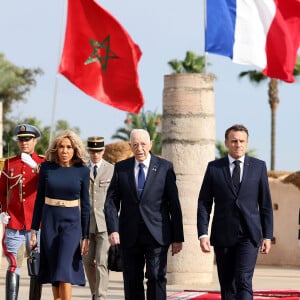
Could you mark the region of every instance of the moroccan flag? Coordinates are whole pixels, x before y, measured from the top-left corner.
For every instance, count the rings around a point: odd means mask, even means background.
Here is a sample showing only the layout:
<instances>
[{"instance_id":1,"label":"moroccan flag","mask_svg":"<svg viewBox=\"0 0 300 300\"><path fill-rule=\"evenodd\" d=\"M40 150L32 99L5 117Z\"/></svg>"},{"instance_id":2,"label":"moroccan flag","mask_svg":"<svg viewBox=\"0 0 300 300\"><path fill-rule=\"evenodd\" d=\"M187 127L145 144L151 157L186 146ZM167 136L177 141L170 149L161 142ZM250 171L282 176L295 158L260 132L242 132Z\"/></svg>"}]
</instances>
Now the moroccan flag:
<instances>
[{"instance_id":1,"label":"moroccan flag","mask_svg":"<svg viewBox=\"0 0 300 300\"><path fill-rule=\"evenodd\" d=\"M80 89L90 96L101 102L105 103L119 109L134 113L138 113L143 105L144 101L139 85L137 69L139 60L142 54L138 46L133 41L127 32L116 19L93 0L68 0L68 12L65 39L63 51L59 67L59 72Z\"/></svg>"},{"instance_id":2,"label":"moroccan flag","mask_svg":"<svg viewBox=\"0 0 300 300\"><path fill-rule=\"evenodd\" d=\"M300 0L207 0L207 23L205 35L205 51L230 57L236 63L256 66L262 68L265 75L270 77L279 79L288 82L294 82L293 72L296 61L298 48L300 43Z\"/></svg>"}]
</instances>

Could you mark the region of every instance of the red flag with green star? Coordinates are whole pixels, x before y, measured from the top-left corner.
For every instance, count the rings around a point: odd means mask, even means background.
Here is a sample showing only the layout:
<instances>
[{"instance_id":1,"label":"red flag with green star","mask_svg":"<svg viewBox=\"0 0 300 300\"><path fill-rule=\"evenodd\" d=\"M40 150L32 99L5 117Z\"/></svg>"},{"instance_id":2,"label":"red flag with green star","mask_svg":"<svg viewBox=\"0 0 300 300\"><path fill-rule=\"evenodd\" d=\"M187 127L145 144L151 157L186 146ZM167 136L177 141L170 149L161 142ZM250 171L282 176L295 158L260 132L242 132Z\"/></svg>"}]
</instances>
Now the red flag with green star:
<instances>
[{"instance_id":1,"label":"red flag with green star","mask_svg":"<svg viewBox=\"0 0 300 300\"><path fill-rule=\"evenodd\" d=\"M125 111L133 113L138 113L145 102L139 86L137 67L138 69L138 62L142 54L138 46L133 41L127 32L115 18L105 10L94 0L68 0L68 12L65 39L63 51L59 67L59 73L63 74L66 78L84 92L99 101Z\"/></svg>"}]
</instances>

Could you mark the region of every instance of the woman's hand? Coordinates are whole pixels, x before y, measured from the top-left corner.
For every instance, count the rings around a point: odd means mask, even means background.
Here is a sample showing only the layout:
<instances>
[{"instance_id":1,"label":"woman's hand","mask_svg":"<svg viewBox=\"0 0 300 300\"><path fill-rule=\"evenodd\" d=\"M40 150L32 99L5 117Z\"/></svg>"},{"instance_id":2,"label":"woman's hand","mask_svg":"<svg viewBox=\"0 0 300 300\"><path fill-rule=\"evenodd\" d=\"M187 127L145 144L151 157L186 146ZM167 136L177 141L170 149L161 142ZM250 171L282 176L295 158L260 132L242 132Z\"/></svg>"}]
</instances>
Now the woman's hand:
<instances>
[{"instance_id":1,"label":"woman's hand","mask_svg":"<svg viewBox=\"0 0 300 300\"><path fill-rule=\"evenodd\" d=\"M31 238L29 244L30 245L30 249L37 249L37 234L36 230L31 230Z\"/></svg>"}]
</instances>

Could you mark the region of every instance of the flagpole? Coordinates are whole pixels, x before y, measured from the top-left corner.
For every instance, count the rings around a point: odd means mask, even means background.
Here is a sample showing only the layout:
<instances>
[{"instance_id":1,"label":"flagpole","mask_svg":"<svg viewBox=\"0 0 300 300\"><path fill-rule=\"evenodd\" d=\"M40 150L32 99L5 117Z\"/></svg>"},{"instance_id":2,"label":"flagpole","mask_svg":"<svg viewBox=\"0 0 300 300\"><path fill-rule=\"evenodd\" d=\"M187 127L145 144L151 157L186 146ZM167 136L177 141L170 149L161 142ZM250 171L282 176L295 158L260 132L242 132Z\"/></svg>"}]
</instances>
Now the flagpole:
<instances>
[{"instance_id":1,"label":"flagpole","mask_svg":"<svg viewBox=\"0 0 300 300\"><path fill-rule=\"evenodd\" d=\"M67 5L67 0L65 0L64 2L63 15L62 13L61 24L61 29L60 34L58 51L57 60L57 69L55 77L54 91L53 98L52 111L51 118L51 122L49 140L49 146L51 144L54 129L54 125L56 109L57 96L58 84L58 75L59 75L58 71L58 67L61 54L62 50L62 38L64 35L63 25L65 25Z\"/></svg>"},{"instance_id":2,"label":"flagpole","mask_svg":"<svg viewBox=\"0 0 300 300\"><path fill-rule=\"evenodd\" d=\"M206 0L203 0L203 13L204 19L203 17L204 23L204 40L205 38L205 33L207 25L206 6ZM208 58L208 54L209 53L205 52L204 57L204 73L207 73L207 67L208 61L207 63ZM204 43L205 45L205 42ZM204 47L205 49L205 46Z\"/></svg>"}]
</instances>

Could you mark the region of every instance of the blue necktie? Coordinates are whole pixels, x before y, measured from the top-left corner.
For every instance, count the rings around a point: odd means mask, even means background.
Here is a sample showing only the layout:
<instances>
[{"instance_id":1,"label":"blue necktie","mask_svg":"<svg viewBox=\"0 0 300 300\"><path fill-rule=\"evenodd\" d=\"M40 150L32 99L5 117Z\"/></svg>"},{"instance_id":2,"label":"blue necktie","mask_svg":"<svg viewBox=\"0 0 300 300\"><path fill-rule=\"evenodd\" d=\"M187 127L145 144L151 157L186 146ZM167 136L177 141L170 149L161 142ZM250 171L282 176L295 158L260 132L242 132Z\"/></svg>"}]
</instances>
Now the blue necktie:
<instances>
[{"instance_id":1,"label":"blue necktie","mask_svg":"<svg viewBox=\"0 0 300 300\"><path fill-rule=\"evenodd\" d=\"M138 195L140 199L141 197L141 195L143 191L145 180L145 174L143 168L144 170L145 165L143 163L139 163L138 181Z\"/></svg>"},{"instance_id":2,"label":"blue necktie","mask_svg":"<svg viewBox=\"0 0 300 300\"><path fill-rule=\"evenodd\" d=\"M236 160L233 162L235 166L233 170L232 177L232 181L235 188L236 192L238 192L240 184L240 165L241 161L237 160Z\"/></svg>"}]
</instances>

